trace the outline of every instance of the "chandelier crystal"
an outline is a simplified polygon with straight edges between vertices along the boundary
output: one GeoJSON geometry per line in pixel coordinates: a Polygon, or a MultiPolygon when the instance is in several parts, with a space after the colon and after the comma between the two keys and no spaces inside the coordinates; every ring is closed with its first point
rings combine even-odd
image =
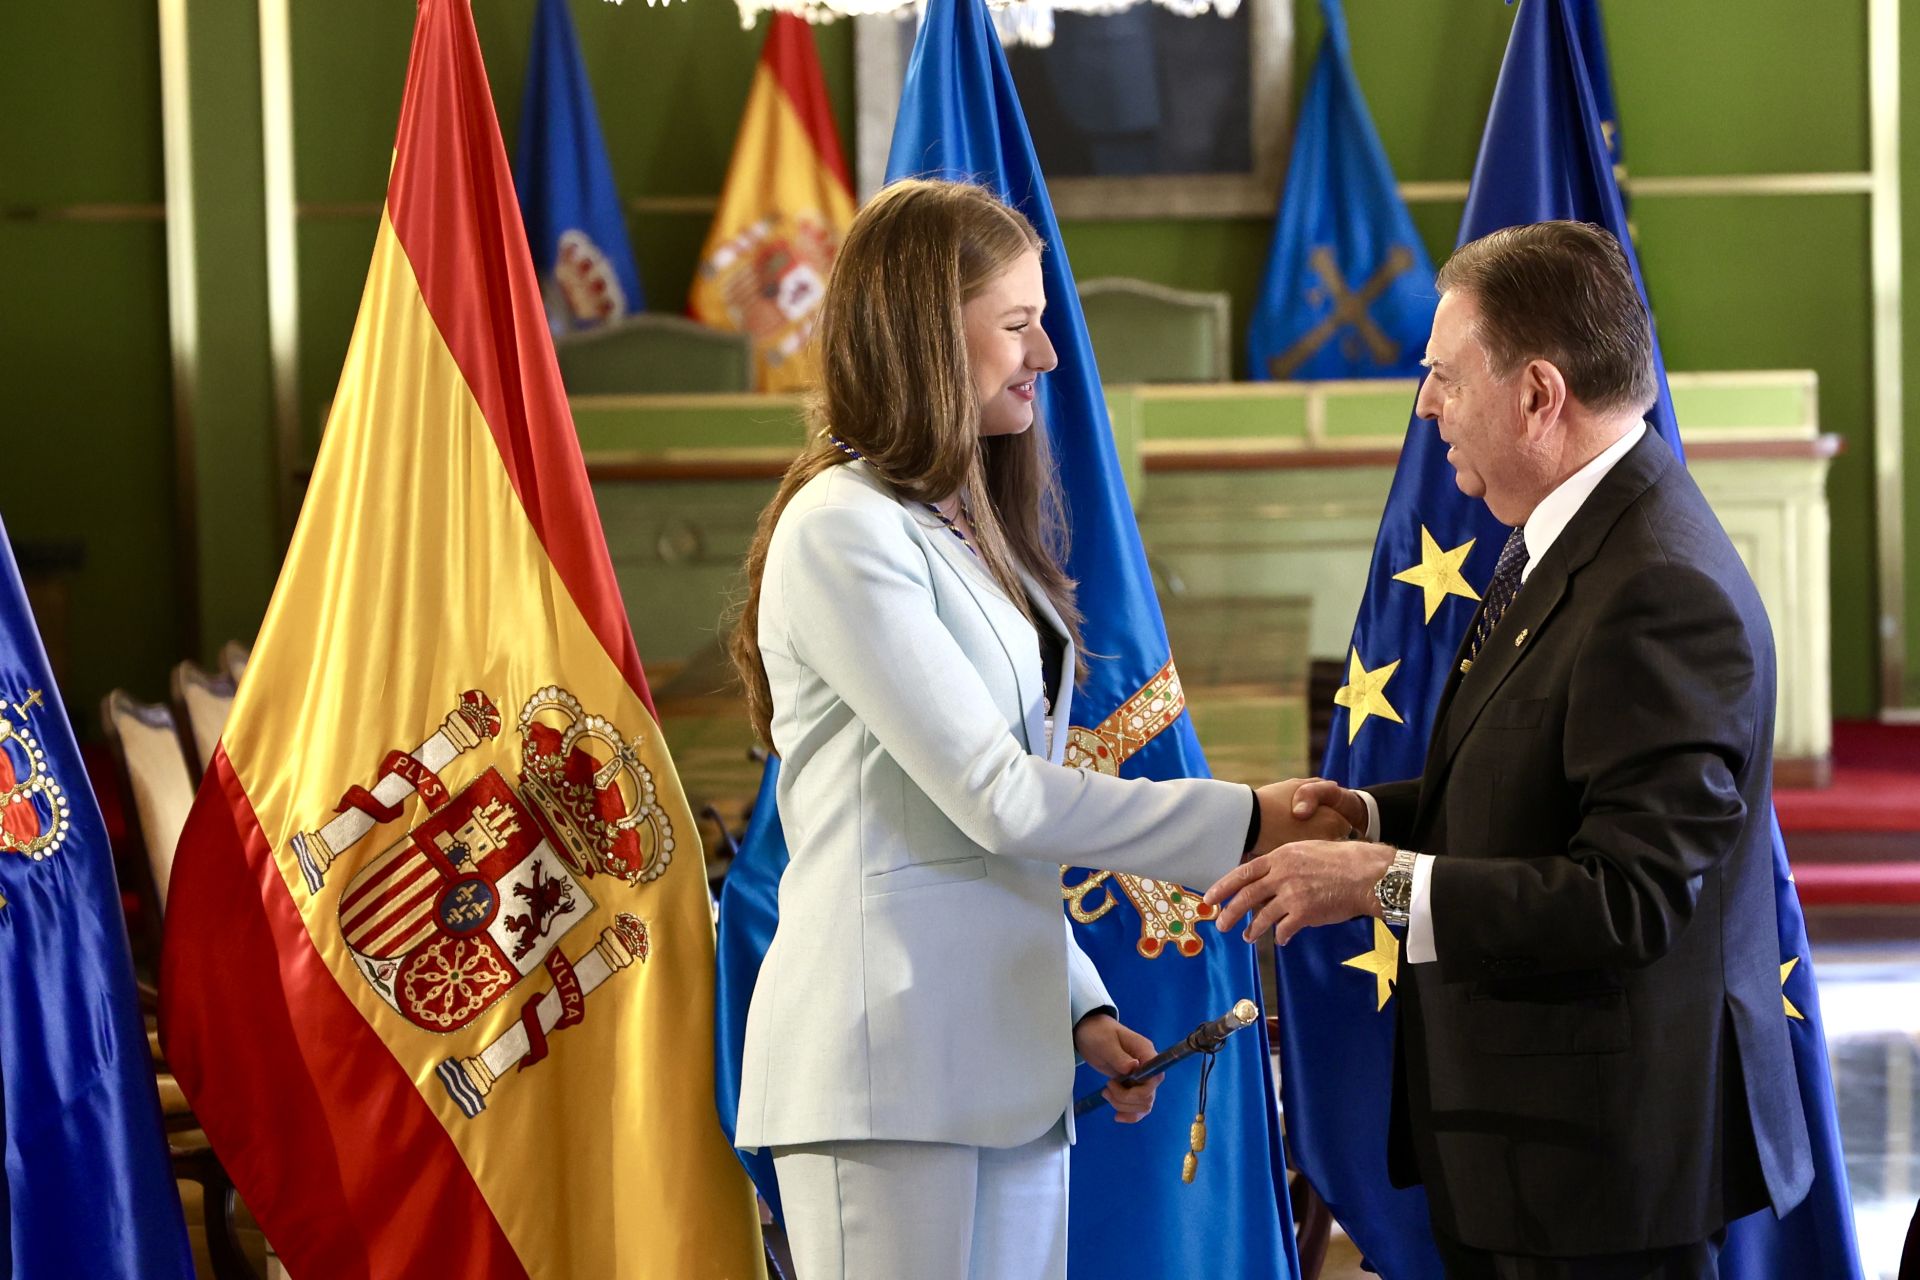
{"type": "MultiPolygon", "coordinates": [[[[1095,15],[1114,14],[1148,1],[1186,18],[1211,14],[1230,18],[1239,8],[1240,0],[987,0],[1000,38],[1004,44],[1043,47],[1053,44],[1056,11],[1095,15]]],[[[923,9],[925,0],[737,0],[744,29],[751,29],[763,13],[790,12],[812,23],[830,23],[840,18],[891,14],[923,9]]],[[[647,0],[648,6],[671,4],[674,0],[647,0]]]]}

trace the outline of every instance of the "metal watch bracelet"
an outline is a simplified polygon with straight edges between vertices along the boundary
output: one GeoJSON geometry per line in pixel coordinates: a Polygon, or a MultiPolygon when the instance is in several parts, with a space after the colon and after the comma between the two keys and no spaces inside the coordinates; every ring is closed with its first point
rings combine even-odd
{"type": "Polygon", "coordinates": [[[1387,923],[1404,927],[1409,921],[1411,904],[1413,872],[1416,855],[1411,851],[1397,850],[1392,865],[1374,885],[1374,896],[1381,909],[1383,918],[1387,923]]]}

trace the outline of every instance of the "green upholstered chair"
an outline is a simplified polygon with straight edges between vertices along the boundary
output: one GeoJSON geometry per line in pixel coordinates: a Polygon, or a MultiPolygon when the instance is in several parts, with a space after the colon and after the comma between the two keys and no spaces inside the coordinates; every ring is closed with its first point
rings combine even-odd
{"type": "Polygon", "coordinates": [[[1230,379],[1230,297],[1225,293],[1182,291],[1131,278],[1112,277],[1084,281],[1078,291],[1102,380],[1113,384],[1165,382],[1220,382],[1230,379]]]}
{"type": "Polygon", "coordinates": [[[569,395],[659,394],[709,392],[744,392],[752,390],[753,351],[747,335],[719,330],[681,316],[664,313],[643,313],[602,329],[562,336],[555,343],[564,386],[569,395]]]}

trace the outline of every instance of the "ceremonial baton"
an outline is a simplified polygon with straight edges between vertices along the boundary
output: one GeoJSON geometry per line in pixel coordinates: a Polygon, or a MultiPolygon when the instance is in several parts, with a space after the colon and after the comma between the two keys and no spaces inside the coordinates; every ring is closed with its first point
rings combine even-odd
{"type": "MultiPolygon", "coordinates": [[[[1253,1023],[1258,1016],[1258,1009],[1251,1000],[1242,999],[1224,1016],[1200,1025],[1184,1039],[1126,1075],[1115,1077],[1113,1082],[1129,1087],[1135,1086],[1196,1053],[1211,1055],[1217,1052],[1232,1033],[1253,1023]]],[[[1075,1116],[1087,1115],[1108,1103],[1103,1091],[1090,1094],[1076,1100],[1075,1116]]]]}

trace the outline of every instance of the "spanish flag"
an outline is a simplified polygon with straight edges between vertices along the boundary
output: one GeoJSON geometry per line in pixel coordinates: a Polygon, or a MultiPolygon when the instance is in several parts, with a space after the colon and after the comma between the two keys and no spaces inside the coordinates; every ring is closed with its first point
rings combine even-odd
{"type": "Polygon", "coordinates": [[[307,1277],[752,1277],[764,1274],[752,1195],[712,1112],[713,935],[701,843],[660,734],[569,417],[467,0],[421,0],[387,199],[358,320],[302,516],[232,715],[183,835],[171,884],[161,980],[165,1050],[210,1140],[292,1275],[307,1277]]]}
{"type": "Polygon", "coordinates": [[[756,389],[772,393],[813,388],[818,379],[818,356],[811,343],[830,267],[854,213],[851,184],[827,97],[811,29],[802,18],[783,12],[773,14],[747,101],[718,208],[690,294],[689,313],[710,326],[750,334],[755,348],[756,389]]]}

